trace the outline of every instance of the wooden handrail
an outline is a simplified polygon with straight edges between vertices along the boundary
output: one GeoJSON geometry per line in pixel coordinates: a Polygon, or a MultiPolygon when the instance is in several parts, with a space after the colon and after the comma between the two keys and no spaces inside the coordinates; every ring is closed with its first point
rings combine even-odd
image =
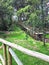
{"type": "Polygon", "coordinates": [[[13,43],[7,41],[2,39],[0,39],[0,43],[1,42],[5,44],[18,50],[28,55],[33,56],[35,57],[43,60],[49,62],[49,56],[41,53],[29,50],[25,48],[23,48],[23,47],[13,43]]]}
{"type": "Polygon", "coordinates": [[[14,51],[10,48],[9,47],[9,51],[11,55],[14,59],[18,65],[23,65],[23,64],[17,56],[14,51]]]}

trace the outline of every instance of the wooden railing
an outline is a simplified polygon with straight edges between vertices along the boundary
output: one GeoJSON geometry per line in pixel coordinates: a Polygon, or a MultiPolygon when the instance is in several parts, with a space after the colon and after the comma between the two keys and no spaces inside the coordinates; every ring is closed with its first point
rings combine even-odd
{"type": "Polygon", "coordinates": [[[23,65],[23,64],[20,60],[12,49],[13,48],[17,49],[17,50],[21,51],[21,52],[31,56],[33,56],[37,58],[41,59],[47,62],[49,62],[49,56],[41,53],[29,50],[23,47],[13,43],[7,41],[2,39],[0,39],[0,41],[3,45],[3,56],[4,56],[3,58],[0,54],[0,58],[1,60],[3,65],[12,65],[12,56],[18,65],[23,65]],[[7,54],[8,56],[8,62],[7,59],[7,54]],[[6,53],[8,50],[8,54],[6,53]],[[7,45],[8,47],[6,50],[7,45]]]}

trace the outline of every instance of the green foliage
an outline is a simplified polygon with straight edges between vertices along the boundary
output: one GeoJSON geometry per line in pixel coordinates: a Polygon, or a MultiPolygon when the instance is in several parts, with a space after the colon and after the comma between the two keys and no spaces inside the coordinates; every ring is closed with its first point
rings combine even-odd
{"type": "MultiPolygon", "coordinates": [[[[25,17],[27,19],[25,20],[24,18],[25,24],[29,24],[30,25],[29,23],[31,23],[33,27],[33,24],[35,28],[36,27],[40,28],[46,24],[44,22],[44,24],[40,22],[42,22],[42,18],[40,18],[40,17],[42,13],[41,10],[42,12],[41,7],[41,0],[0,0],[0,30],[9,30],[9,28],[13,23],[11,19],[13,18],[11,18],[14,13],[13,14],[14,11],[13,10],[14,8],[18,10],[17,11],[15,14],[16,16],[16,13],[21,21],[21,17],[25,17]],[[22,15],[23,14],[25,15],[22,15]],[[42,25],[42,26],[41,27],[41,25],[42,25]]],[[[45,18],[46,23],[49,18],[49,16],[45,18]]],[[[48,0],[45,0],[46,4],[48,0]]],[[[45,12],[44,11],[44,13],[45,13],[45,12]]]]}
{"type": "Polygon", "coordinates": [[[37,18],[37,14],[35,13],[31,13],[30,18],[32,21],[36,19],[34,18],[37,18]]]}
{"type": "Polygon", "coordinates": [[[27,7],[21,8],[21,9],[17,11],[17,12],[18,17],[21,13],[28,12],[28,10],[29,10],[31,6],[29,5],[25,6],[27,7]]]}
{"type": "Polygon", "coordinates": [[[0,30],[8,30],[8,28],[11,22],[9,21],[11,21],[11,17],[13,13],[13,8],[11,4],[12,2],[12,0],[6,0],[8,1],[3,0],[5,1],[1,0],[0,3],[0,21],[1,19],[0,24],[1,22],[0,26],[0,30]]]}
{"type": "Polygon", "coordinates": [[[26,1],[33,3],[31,4],[36,4],[41,2],[38,0],[28,0],[26,1]]]}
{"type": "MultiPolygon", "coordinates": [[[[26,16],[27,19],[25,23],[26,24],[32,23],[30,24],[34,27],[38,27],[42,24],[40,18],[41,10],[39,8],[41,1],[37,0],[26,0],[26,2],[30,5],[26,5],[24,8],[20,8],[17,12],[18,16],[22,17],[21,16],[23,12],[25,16],[26,15],[27,17],[26,16]],[[27,13],[28,14],[26,14],[26,13],[27,13]]],[[[42,26],[41,25],[41,27],[42,27],[42,26]]]]}
{"type": "MultiPolygon", "coordinates": [[[[43,31],[43,28],[42,27],[46,27],[48,24],[47,24],[48,22],[47,22],[49,18],[49,16],[47,17],[47,15],[46,15],[46,10],[44,11],[44,14],[45,16],[44,16],[44,21],[42,21],[42,8],[41,8],[41,0],[26,0],[27,3],[27,5],[25,5],[25,7],[20,7],[20,9],[17,11],[18,16],[20,16],[20,19],[22,14],[24,14],[26,18],[28,19],[24,20],[24,24],[29,24],[31,26],[36,28],[39,28],[39,31],[41,29],[41,31],[43,31]],[[30,4],[28,5],[28,4],[30,4]],[[44,21],[46,21],[44,22],[44,21]],[[26,13],[27,13],[27,14],[26,13]],[[31,24],[31,25],[30,24],[31,24]],[[46,26],[45,26],[46,25],[46,26]]],[[[47,3],[47,0],[45,0],[45,3],[47,3]]],[[[44,1],[43,2],[44,2],[44,1]]]]}

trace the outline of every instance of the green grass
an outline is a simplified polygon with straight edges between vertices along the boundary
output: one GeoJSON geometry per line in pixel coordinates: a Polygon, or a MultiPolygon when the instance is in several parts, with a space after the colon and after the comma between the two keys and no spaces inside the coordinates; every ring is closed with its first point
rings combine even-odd
{"type": "MultiPolygon", "coordinates": [[[[46,62],[42,60],[38,59],[34,57],[29,56],[20,52],[16,50],[17,51],[14,50],[17,55],[21,61],[22,61],[23,65],[49,65],[49,63],[46,62]]],[[[14,65],[16,65],[15,63],[14,65]]]]}
{"type": "MultiPolygon", "coordinates": [[[[2,51],[3,53],[3,49],[0,49],[0,53],[3,54],[2,51]]],[[[2,46],[2,43],[0,43],[0,46],[2,46]]]]}
{"type": "MultiPolygon", "coordinates": [[[[49,44],[47,42],[46,47],[44,47],[42,42],[38,41],[35,40],[28,36],[28,39],[26,41],[26,35],[23,31],[22,33],[16,33],[15,35],[15,33],[12,35],[8,35],[10,36],[5,39],[11,42],[13,42],[24,47],[29,49],[32,50],[36,51],[49,55],[49,44]],[[24,40],[22,41],[20,43],[20,40],[24,40]]],[[[21,52],[14,49],[15,52],[20,59],[23,63],[25,65],[48,65],[49,63],[46,62],[42,60],[38,59],[34,57],[32,57],[22,53],[21,52]]],[[[13,64],[16,65],[15,61],[13,61],[13,64]]]]}
{"type": "Polygon", "coordinates": [[[48,35],[47,33],[46,38],[49,38],[49,34],[48,35]]]}
{"type": "MultiPolygon", "coordinates": [[[[14,42],[14,43],[24,47],[33,51],[33,50],[36,51],[43,53],[47,55],[49,55],[49,42],[48,44],[47,42],[45,47],[43,46],[43,42],[37,41],[33,39],[28,35],[28,38],[26,40],[26,34],[22,31],[15,32],[17,31],[10,33],[12,34],[5,35],[8,37],[4,39],[8,40],[6,41],[14,42]]],[[[49,65],[49,63],[37,58],[29,56],[15,49],[13,49],[18,57],[20,57],[18,58],[22,61],[23,65],[49,65]]],[[[12,61],[12,65],[17,65],[14,60],[13,58],[12,61]]],[[[1,54],[3,52],[1,51],[0,51],[1,54]]]]}

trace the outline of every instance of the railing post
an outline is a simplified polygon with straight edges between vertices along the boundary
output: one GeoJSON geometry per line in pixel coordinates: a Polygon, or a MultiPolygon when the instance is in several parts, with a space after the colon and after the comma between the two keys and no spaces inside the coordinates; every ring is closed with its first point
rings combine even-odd
{"type": "Polygon", "coordinates": [[[12,57],[9,51],[10,46],[9,48],[8,46],[8,65],[12,65],[12,57]]]}
{"type": "Polygon", "coordinates": [[[3,44],[3,53],[5,65],[7,65],[7,55],[6,50],[6,46],[7,45],[3,44]]]}

